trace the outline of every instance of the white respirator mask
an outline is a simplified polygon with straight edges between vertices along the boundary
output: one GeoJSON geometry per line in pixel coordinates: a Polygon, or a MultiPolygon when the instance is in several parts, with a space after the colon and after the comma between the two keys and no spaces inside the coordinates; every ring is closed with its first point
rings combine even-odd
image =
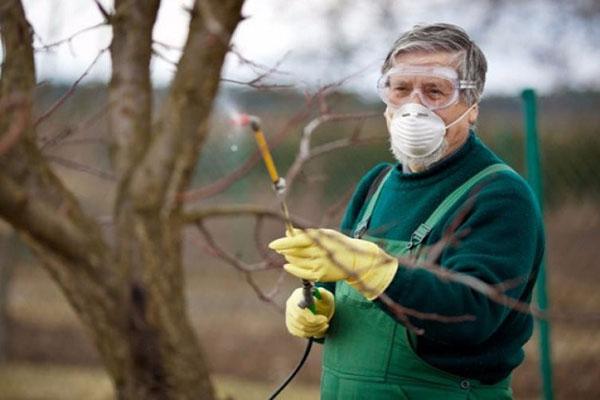
{"type": "Polygon", "coordinates": [[[417,159],[427,157],[431,155],[441,147],[448,128],[462,120],[477,104],[477,102],[470,107],[459,117],[454,121],[447,125],[439,116],[428,108],[418,103],[407,103],[394,110],[386,109],[386,115],[392,149],[394,153],[398,152],[406,156],[417,159]]]}
{"type": "Polygon", "coordinates": [[[448,125],[433,111],[446,108],[454,104],[459,100],[461,90],[477,89],[477,83],[472,80],[461,80],[457,71],[451,67],[442,65],[429,65],[397,64],[381,76],[377,85],[379,95],[388,107],[385,113],[391,137],[392,151],[402,164],[407,159],[421,163],[429,164],[442,156],[447,129],[458,122],[477,105],[472,105],[458,118],[448,125]],[[419,99],[419,103],[415,102],[415,96],[419,99]]]}

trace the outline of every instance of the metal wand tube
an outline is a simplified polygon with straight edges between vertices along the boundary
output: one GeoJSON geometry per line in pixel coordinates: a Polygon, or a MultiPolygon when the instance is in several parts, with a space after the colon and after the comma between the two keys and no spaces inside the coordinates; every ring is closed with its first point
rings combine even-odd
{"type": "MultiPolygon", "coordinates": [[[[285,190],[285,180],[279,176],[269,148],[260,125],[260,120],[256,117],[252,116],[250,119],[250,126],[253,132],[262,158],[275,190],[277,194],[281,195],[285,190]]],[[[313,297],[313,283],[307,280],[302,280],[303,286],[303,301],[298,305],[302,308],[308,308],[314,313],[316,313],[313,297]]],[[[289,235],[293,235],[294,230],[287,205],[284,199],[281,199],[281,207],[285,221],[286,229],[289,235]]]]}

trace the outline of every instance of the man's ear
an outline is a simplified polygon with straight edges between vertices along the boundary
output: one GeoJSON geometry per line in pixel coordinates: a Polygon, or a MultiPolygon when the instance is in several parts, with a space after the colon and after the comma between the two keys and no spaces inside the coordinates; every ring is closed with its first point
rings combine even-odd
{"type": "Polygon", "coordinates": [[[479,108],[478,103],[470,112],[469,110],[468,119],[469,125],[474,125],[477,120],[479,112],[479,108]]]}

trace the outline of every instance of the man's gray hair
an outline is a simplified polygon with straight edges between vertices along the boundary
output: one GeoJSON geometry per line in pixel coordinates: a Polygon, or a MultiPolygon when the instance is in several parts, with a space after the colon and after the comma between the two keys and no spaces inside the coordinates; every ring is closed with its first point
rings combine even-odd
{"type": "Polygon", "coordinates": [[[460,80],[475,81],[476,89],[465,89],[461,91],[461,99],[469,106],[477,102],[482,94],[484,88],[487,69],[487,61],[481,49],[472,41],[464,30],[456,25],[441,23],[423,25],[416,25],[397,39],[387,56],[382,67],[382,74],[394,66],[394,60],[397,55],[418,52],[425,52],[429,53],[442,52],[455,53],[457,57],[455,66],[458,72],[460,80]]]}

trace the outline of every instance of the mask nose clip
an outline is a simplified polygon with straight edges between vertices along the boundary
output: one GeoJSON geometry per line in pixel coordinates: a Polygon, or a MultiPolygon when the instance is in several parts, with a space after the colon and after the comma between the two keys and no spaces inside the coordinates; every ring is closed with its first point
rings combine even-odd
{"type": "Polygon", "coordinates": [[[418,118],[419,117],[423,118],[429,116],[425,113],[417,111],[410,111],[402,114],[401,113],[401,117],[410,117],[410,116],[418,118]]]}

